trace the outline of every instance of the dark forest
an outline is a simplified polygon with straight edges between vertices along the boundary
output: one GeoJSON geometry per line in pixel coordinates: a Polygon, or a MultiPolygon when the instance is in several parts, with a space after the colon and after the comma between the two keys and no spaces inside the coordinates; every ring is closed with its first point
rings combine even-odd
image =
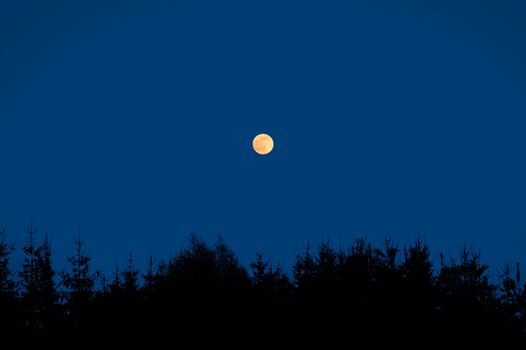
{"type": "Polygon", "coordinates": [[[312,344],[339,345],[368,344],[372,346],[401,344],[426,348],[434,346],[497,346],[502,349],[521,348],[525,345],[526,288],[521,282],[519,264],[510,264],[498,269],[498,278],[491,278],[477,251],[464,247],[456,257],[441,256],[437,264],[431,262],[429,246],[420,238],[404,248],[387,238],[382,246],[373,246],[367,239],[358,239],[349,247],[336,246],[327,241],[314,247],[307,245],[297,256],[290,274],[260,252],[249,266],[242,266],[234,253],[220,237],[213,243],[207,243],[194,234],[190,235],[187,246],[168,259],[155,262],[153,257],[139,269],[130,254],[127,264],[106,277],[92,268],[92,261],[80,239],[75,240],[74,254],[68,258],[66,271],[56,271],[52,263],[53,251],[48,237],[36,237],[33,225],[28,230],[26,246],[22,247],[23,261],[20,271],[12,271],[10,260],[15,247],[8,243],[8,234],[2,230],[0,242],[0,328],[4,341],[23,344],[35,341],[57,343],[73,336],[77,342],[100,344],[107,340],[128,343],[142,340],[201,345],[208,343],[258,345],[312,344]]]}

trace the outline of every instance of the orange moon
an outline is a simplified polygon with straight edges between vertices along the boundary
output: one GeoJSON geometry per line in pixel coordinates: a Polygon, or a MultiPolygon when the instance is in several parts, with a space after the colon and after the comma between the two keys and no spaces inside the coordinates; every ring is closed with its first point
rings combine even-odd
{"type": "Polygon", "coordinates": [[[253,140],[252,144],[255,152],[261,155],[265,155],[269,153],[273,150],[274,144],[274,142],[271,136],[267,134],[258,134],[253,140]]]}

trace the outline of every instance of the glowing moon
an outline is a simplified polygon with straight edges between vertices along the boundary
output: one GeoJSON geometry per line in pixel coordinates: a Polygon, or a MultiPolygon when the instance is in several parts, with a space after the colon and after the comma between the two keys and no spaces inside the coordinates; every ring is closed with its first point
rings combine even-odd
{"type": "Polygon", "coordinates": [[[271,136],[267,134],[258,134],[253,140],[253,147],[255,152],[261,155],[265,155],[269,153],[273,150],[274,144],[274,142],[271,136]]]}

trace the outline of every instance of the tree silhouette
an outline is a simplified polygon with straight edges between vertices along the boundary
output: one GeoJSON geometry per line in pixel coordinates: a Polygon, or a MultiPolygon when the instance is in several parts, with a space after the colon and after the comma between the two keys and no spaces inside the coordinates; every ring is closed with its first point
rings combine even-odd
{"type": "Polygon", "coordinates": [[[146,294],[151,294],[154,292],[156,285],[156,277],[152,255],[150,255],[148,259],[148,263],[146,268],[146,272],[142,275],[144,282],[143,289],[146,294]]]}
{"type": "MultiPolygon", "coordinates": [[[[397,301],[400,307],[399,311],[405,313],[406,324],[399,324],[399,328],[411,329],[419,334],[423,337],[430,337],[433,331],[432,327],[433,315],[435,311],[434,296],[433,287],[434,289],[433,265],[430,259],[430,251],[428,245],[418,236],[414,243],[404,249],[404,260],[400,268],[402,274],[402,278],[400,282],[400,299],[397,301]]],[[[404,331],[399,329],[399,333],[404,331]]]]}
{"type": "Polygon", "coordinates": [[[24,258],[22,268],[20,272],[21,296],[21,301],[27,312],[26,320],[28,328],[32,329],[36,327],[36,321],[38,310],[38,277],[37,260],[39,252],[35,244],[35,239],[36,229],[33,225],[32,218],[27,233],[27,244],[23,248],[24,258]]]}
{"type": "Polygon", "coordinates": [[[52,257],[51,245],[48,234],[46,232],[42,243],[39,247],[36,261],[38,281],[38,288],[40,296],[42,318],[49,320],[49,318],[54,317],[53,313],[55,308],[58,297],[54,280],[55,274],[52,264],[51,255],[52,257]]]}
{"type": "Polygon", "coordinates": [[[10,258],[11,254],[15,249],[13,245],[9,245],[6,241],[6,232],[4,229],[0,229],[0,296],[12,296],[14,293],[15,284],[12,278],[12,273],[10,267],[10,258]]]}
{"type": "Polygon", "coordinates": [[[130,298],[136,297],[139,290],[139,280],[138,278],[139,274],[139,270],[134,266],[132,254],[130,253],[127,259],[127,262],[125,270],[121,272],[122,288],[124,293],[130,298]]]}
{"type": "Polygon", "coordinates": [[[90,316],[90,304],[94,296],[94,289],[97,273],[92,273],[90,264],[92,258],[85,253],[84,243],[77,234],[74,244],[74,250],[73,254],[67,257],[68,268],[61,273],[61,282],[65,289],[66,300],[67,304],[67,315],[69,327],[77,328],[87,321],[90,316]]]}
{"type": "Polygon", "coordinates": [[[93,296],[93,290],[96,278],[96,274],[91,272],[90,261],[91,263],[91,258],[86,254],[83,241],[78,236],[74,243],[75,247],[73,255],[66,257],[69,264],[69,269],[65,271],[61,274],[62,282],[66,289],[68,294],[67,298],[70,305],[80,304],[89,301],[93,296]]]}
{"type": "Polygon", "coordinates": [[[293,273],[294,281],[297,287],[299,295],[304,294],[304,295],[309,293],[313,287],[314,280],[316,271],[315,261],[310,252],[310,243],[306,247],[304,252],[302,252],[296,256],[296,261],[293,267],[293,273]]]}
{"type": "Polygon", "coordinates": [[[21,302],[27,314],[26,321],[29,330],[41,333],[42,330],[50,326],[54,319],[54,314],[57,298],[57,293],[55,287],[54,277],[55,273],[52,267],[51,256],[51,248],[47,231],[41,244],[37,246],[35,241],[36,229],[31,218],[30,225],[27,232],[27,244],[23,247],[24,259],[22,270],[20,273],[22,292],[21,302]]]}
{"type": "Polygon", "coordinates": [[[20,319],[17,317],[18,309],[17,301],[15,297],[15,283],[12,278],[12,272],[10,266],[10,257],[15,248],[6,242],[6,231],[2,228],[0,231],[0,310],[3,310],[0,313],[0,334],[7,334],[12,333],[20,328],[20,319]]]}
{"type": "Polygon", "coordinates": [[[512,349],[526,346],[525,291],[518,265],[507,264],[499,272],[499,280],[492,280],[477,251],[464,248],[457,257],[445,258],[442,254],[439,264],[433,264],[429,247],[420,237],[405,248],[388,238],[382,246],[373,246],[367,239],[357,239],[351,246],[335,249],[328,240],[314,247],[309,244],[296,256],[290,281],[286,270],[258,252],[247,270],[220,236],[212,245],[192,233],[186,246],[167,260],[155,264],[151,255],[141,282],[131,254],[127,258],[124,266],[117,266],[108,284],[102,275],[100,286],[96,288],[97,273],[91,272],[91,258],[86,254],[83,243],[77,237],[73,254],[68,257],[68,267],[61,275],[60,291],[65,295],[61,301],[57,298],[50,241],[46,234],[39,245],[35,240],[36,230],[31,221],[28,231],[20,277],[20,294],[16,293],[9,262],[13,247],[5,242],[5,231],[0,231],[0,330],[3,334],[22,335],[25,340],[56,340],[67,334],[81,339],[130,341],[143,338],[152,341],[170,341],[201,346],[211,339],[215,344],[236,342],[246,336],[259,344],[305,347],[320,344],[330,349],[344,343],[354,347],[403,345],[407,347],[459,346],[472,348],[492,346],[496,348],[512,349]]]}
{"type": "MultiPolygon", "coordinates": [[[[517,272],[516,276],[513,276],[513,270],[510,264],[506,263],[503,270],[500,274],[501,281],[501,285],[499,288],[500,293],[501,291],[500,300],[503,306],[512,307],[516,307],[518,301],[520,297],[520,270],[518,262],[517,265],[517,272]]],[[[517,310],[509,310],[513,314],[517,312],[517,310]]]]}
{"type": "Polygon", "coordinates": [[[123,294],[123,283],[122,276],[123,274],[118,266],[117,265],[112,272],[112,276],[110,284],[108,286],[110,294],[114,296],[119,294],[119,296],[123,294]]]}
{"type": "Polygon", "coordinates": [[[289,302],[288,297],[292,289],[292,285],[282,267],[279,265],[274,268],[271,264],[270,259],[266,259],[263,253],[258,252],[256,255],[256,260],[250,264],[250,268],[252,271],[251,279],[253,288],[253,292],[257,300],[257,304],[264,310],[268,311],[277,308],[283,307],[289,302]]]}
{"type": "Polygon", "coordinates": [[[496,296],[496,287],[490,283],[487,273],[488,266],[480,263],[480,253],[475,250],[464,247],[460,255],[459,262],[452,258],[448,264],[441,255],[441,268],[437,278],[436,284],[440,308],[438,315],[441,319],[442,330],[448,334],[462,335],[464,340],[462,345],[475,344],[496,344],[497,340],[495,329],[499,328],[495,315],[497,305],[496,296]]]}

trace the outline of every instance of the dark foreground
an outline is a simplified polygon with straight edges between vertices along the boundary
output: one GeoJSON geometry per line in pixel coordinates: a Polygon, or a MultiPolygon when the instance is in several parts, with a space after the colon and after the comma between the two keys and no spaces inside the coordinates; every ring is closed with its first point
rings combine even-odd
{"type": "Polygon", "coordinates": [[[230,344],[248,347],[266,345],[275,347],[320,345],[324,348],[392,345],[426,348],[460,346],[471,348],[493,346],[503,349],[525,348],[525,327],[526,293],[520,279],[519,266],[501,267],[499,279],[494,282],[487,277],[487,267],[481,264],[477,253],[464,249],[456,259],[443,259],[435,268],[430,261],[428,247],[419,240],[402,250],[390,241],[381,247],[374,247],[364,240],[359,240],[349,248],[336,248],[326,243],[298,254],[290,277],[278,266],[274,266],[261,254],[246,268],[240,265],[235,255],[221,240],[211,245],[192,235],[188,246],[170,260],[154,264],[151,260],[144,274],[139,273],[130,257],[129,264],[106,279],[90,270],[90,257],[84,253],[82,242],[78,241],[75,253],[69,260],[69,269],[56,274],[51,264],[51,249],[47,240],[37,245],[30,231],[22,270],[15,274],[9,270],[9,246],[5,242],[0,245],[0,333],[5,344],[48,343],[56,344],[63,343],[77,347],[89,345],[99,346],[111,343],[131,344],[168,342],[171,347],[230,344]]]}

